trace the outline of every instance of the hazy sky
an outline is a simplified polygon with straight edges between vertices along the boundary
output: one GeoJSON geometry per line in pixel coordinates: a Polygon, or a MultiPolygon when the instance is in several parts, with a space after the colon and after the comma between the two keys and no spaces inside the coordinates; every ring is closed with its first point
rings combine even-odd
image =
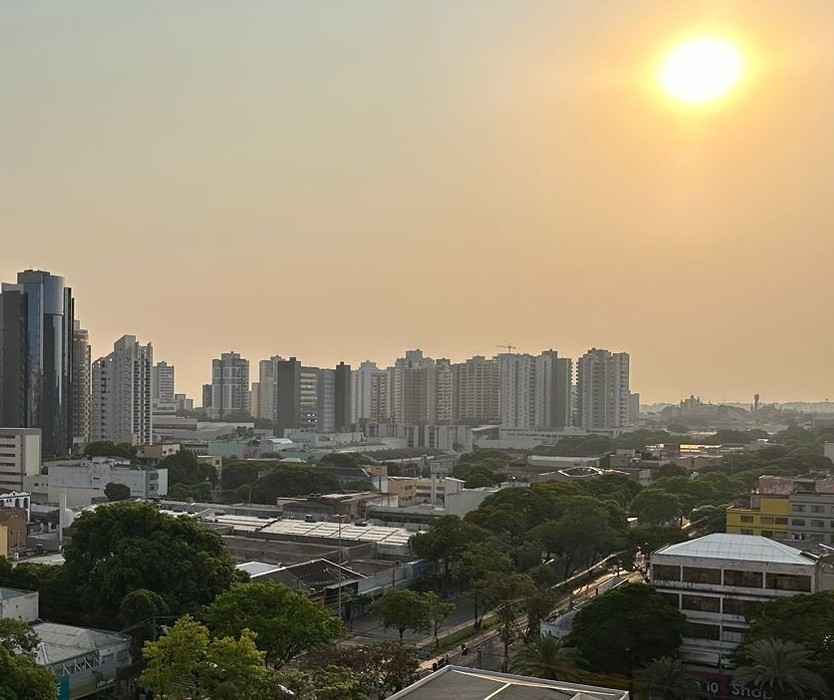
{"type": "Polygon", "coordinates": [[[745,399],[757,390],[765,401],[833,398],[834,288],[834,4],[829,0],[768,0],[696,2],[657,0],[373,0],[159,0],[0,0],[0,279],[11,282],[17,269],[34,266],[65,275],[75,290],[78,315],[92,334],[94,357],[108,352],[117,337],[131,332],[178,368],[178,389],[196,397],[218,353],[235,348],[253,363],[275,353],[323,366],[372,358],[385,366],[410,346],[455,360],[499,351],[495,344],[511,342],[524,352],[552,348],[574,357],[593,345],[632,354],[632,385],[647,400],[676,400],[692,392],[713,400],[745,399]],[[654,86],[657,61],[675,42],[701,33],[717,33],[740,43],[751,68],[743,88],[719,107],[692,111],[671,103],[654,86]]]}

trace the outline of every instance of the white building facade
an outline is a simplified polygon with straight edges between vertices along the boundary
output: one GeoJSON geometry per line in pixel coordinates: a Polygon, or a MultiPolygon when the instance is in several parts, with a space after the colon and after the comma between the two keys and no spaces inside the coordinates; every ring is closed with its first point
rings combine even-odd
{"type": "Polygon", "coordinates": [[[152,468],[132,468],[129,462],[102,457],[82,460],[78,465],[66,465],[54,464],[49,467],[48,480],[48,501],[59,502],[62,491],[67,493],[67,506],[71,508],[89,506],[94,499],[105,497],[105,488],[108,483],[122,484],[130,488],[131,498],[148,499],[167,495],[168,486],[168,470],[152,468]]]}
{"type": "Polygon", "coordinates": [[[630,359],[627,353],[613,353],[607,350],[593,348],[577,360],[578,425],[587,432],[610,432],[615,433],[629,425],[630,375],[630,359]]]}
{"type": "Polygon", "coordinates": [[[747,625],[745,616],[761,603],[778,598],[818,592],[822,579],[821,567],[818,560],[788,545],[761,536],[726,534],[710,535],[659,549],[651,555],[651,581],[659,593],[686,616],[687,622],[680,653],[683,662],[724,667],[728,665],[730,652],[742,641],[747,625]]]}
{"type": "Polygon", "coordinates": [[[151,372],[153,363],[153,349],[151,344],[139,345],[135,336],[125,335],[116,342],[112,353],[95,361],[92,370],[92,392],[91,441],[109,440],[115,442],[127,442],[134,445],[152,444],[151,372]]]}
{"type": "Polygon", "coordinates": [[[0,492],[19,491],[24,488],[24,478],[39,475],[41,462],[41,431],[37,428],[0,428],[0,492]]]}

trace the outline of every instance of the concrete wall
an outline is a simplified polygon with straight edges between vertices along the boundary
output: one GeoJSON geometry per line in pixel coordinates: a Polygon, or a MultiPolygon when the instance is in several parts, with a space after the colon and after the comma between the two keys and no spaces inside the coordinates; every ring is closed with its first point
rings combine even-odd
{"type": "Polygon", "coordinates": [[[39,618],[39,597],[37,592],[19,591],[0,588],[0,619],[14,619],[29,623],[39,618]]]}

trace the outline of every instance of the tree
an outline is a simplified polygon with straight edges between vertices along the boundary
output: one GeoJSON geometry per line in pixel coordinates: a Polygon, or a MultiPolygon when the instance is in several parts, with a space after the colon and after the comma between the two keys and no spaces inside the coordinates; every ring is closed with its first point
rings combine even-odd
{"type": "Polygon", "coordinates": [[[488,578],[490,574],[507,575],[512,571],[512,563],[506,552],[496,549],[495,545],[487,540],[467,545],[452,570],[454,579],[471,593],[476,628],[480,628],[482,617],[486,607],[484,598],[488,591],[488,578]]]}
{"type": "Polygon", "coordinates": [[[358,671],[340,666],[329,666],[307,670],[288,666],[270,674],[264,686],[263,694],[255,700],[369,700],[376,695],[369,672],[358,671]]]}
{"type": "Polygon", "coordinates": [[[105,495],[110,502],[129,500],[131,493],[130,488],[126,485],[114,482],[110,482],[106,484],[104,491],[105,495]]]}
{"type": "Polygon", "coordinates": [[[828,687],[822,677],[810,669],[812,653],[801,645],[790,641],[785,642],[775,639],[761,639],[746,646],[741,656],[744,664],[736,668],[734,678],[741,685],[753,685],[770,693],[773,700],[809,700],[813,698],[823,699],[828,697],[828,687]]]}
{"type": "Polygon", "coordinates": [[[677,527],[640,527],[629,530],[627,537],[627,548],[623,556],[624,567],[630,570],[637,568],[637,554],[642,554],[645,568],[640,573],[646,578],[648,574],[649,560],[650,554],[665,545],[683,542],[688,539],[687,532],[677,527]]]}
{"type": "Polygon", "coordinates": [[[159,641],[146,643],[143,652],[148,665],[140,677],[140,683],[156,695],[169,700],[183,700],[209,697],[213,700],[234,700],[241,697],[257,697],[264,683],[266,672],[263,661],[263,654],[257,650],[251,633],[245,630],[238,639],[230,638],[212,639],[206,627],[196,622],[189,616],[184,616],[177,621],[159,641]]]}
{"type": "Polygon", "coordinates": [[[381,642],[371,645],[334,645],[311,650],[304,659],[305,667],[317,673],[324,668],[345,668],[359,674],[366,674],[371,678],[375,696],[380,700],[403,688],[416,680],[419,664],[411,649],[399,643],[393,642],[381,642]]]}
{"type": "Polygon", "coordinates": [[[32,628],[27,624],[19,620],[6,618],[0,618],[0,645],[7,649],[11,654],[19,654],[34,655],[39,644],[39,640],[38,636],[32,628]]]}
{"type": "Polygon", "coordinates": [[[460,558],[466,546],[471,542],[482,541],[490,534],[478,526],[452,515],[448,515],[440,518],[431,525],[427,531],[414,535],[411,539],[411,547],[419,558],[431,560],[436,572],[441,562],[443,563],[443,572],[441,582],[441,593],[445,594],[451,579],[451,571],[453,563],[460,558]]]}
{"type": "Polygon", "coordinates": [[[235,570],[235,564],[220,536],[191,517],[174,517],[161,513],[150,503],[126,502],[102,506],[91,512],[85,512],[74,522],[72,538],[64,550],[65,564],[59,568],[60,583],[64,590],[71,591],[74,603],[64,617],[88,626],[111,628],[117,625],[121,603],[129,592],[142,588],[157,593],[165,602],[171,614],[176,615],[199,610],[239,578],[235,570]]]}
{"type": "Polygon", "coordinates": [[[444,621],[455,611],[456,607],[454,603],[441,599],[433,592],[423,593],[423,598],[428,602],[430,609],[430,618],[436,646],[439,647],[438,632],[444,621]]]}
{"type": "Polygon", "coordinates": [[[699,679],[684,668],[680,660],[665,656],[650,661],[637,675],[641,685],[648,691],[651,697],[657,700],[699,700],[702,696],[699,679]]]}
{"type": "Polygon", "coordinates": [[[196,501],[207,501],[211,500],[212,486],[209,481],[190,484],[182,483],[178,483],[169,488],[167,494],[167,499],[183,501],[189,499],[196,501]]]}
{"type": "Polygon", "coordinates": [[[29,654],[14,654],[5,646],[0,643],[0,699],[5,700],[55,700],[58,690],[56,678],[47,668],[37,665],[29,654]]]}
{"type": "Polygon", "coordinates": [[[212,486],[216,484],[217,474],[214,466],[198,462],[196,454],[187,450],[181,450],[164,458],[158,463],[158,468],[168,469],[168,479],[169,489],[180,484],[195,484],[207,482],[212,486]]]}
{"type": "Polygon", "coordinates": [[[572,631],[565,644],[576,647],[592,668],[601,672],[623,675],[632,675],[637,668],[644,666],[652,660],[673,652],[679,648],[685,621],[684,616],[657,593],[653,587],[643,584],[633,584],[627,583],[587,604],[579,609],[573,623],[572,631]]]}
{"type": "Polygon", "coordinates": [[[512,660],[510,667],[511,672],[547,679],[571,682],[583,682],[579,670],[583,663],[580,654],[576,648],[563,646],[553,637],[549,635],[537,637],[519,651],[512,660]]]}
{"type": "Polygon", "coordinates": [[[119,618],[124,630],[131,633],[132,641],[131,654],[137,660],[141,654],[144,643],[154,637],[157,628],[155,617],[168,614],[168,607],[161,595],[146,589],[137,589],[127,594],[123,599],[119,608],[119,618]]]}
{"type": "Polygon", "coordinates": [[[556,541],[558,550],[562,556],[565,570],[565,576],[569,576],[581,566],[589,566],[601,556],[608,554],[621,545],[627,532],[626,517],[622,514],[617,528],[612,525],[612,513],[605,503],[592,497],[574,498],[563,517],[559,520],[556,531],[556,541]]]}
{"type": "Polygon", "coordinates": [[[134,459],[138,448],[127,443],[120,443],[116,444],[111,441],[96,441],[88,444],[85,448],[85,456],[90,457],[117,457],[125,459],[134,459]]]}
{"type": "Polygon", "coordinates": [[[372,610],[381,617],[383,627],[397,629],[401,643],[405,630],[409,629],[415,631],[430,631],[432,627],[432,614],[431,603],[421,594],[407,589],[397,588],[389,588],[372,606],[372,610]]]}
{"type": "Polygon", "coordinates": [[[834,640],[831,635],[834,628],[834,591],[825,591],[809,595],[799,595],[776,599],[760,606],[749,618],[750,627],[746,633],[742,644],[736,651],[737,664],[741,664],[748,646],[756,642],[773,638],[784,641],[790,641],[800,644],[812,653],[812,659],[828,683],[834,687],[834,640]]]}
{"type": "Polygon", "coordinates": [[[307,649],[330,643],[345,633],[344,625],[329,609],[282,584],[269,581],[264,583],[249,583],[237,584],[221,594],[205,611],[204,618],[210,629],[218,635],[238,635],[246,628],[256,633],[256,644],[266,655],[267,663],[281,665],[307,649]]]}
{"type": "Polygon", "coordinates": [[[631,505],[632,511],[638,516],[641,526],[661,526],[678,519],[683,516],[683,505],[678,497],[659,488],[653,486],[644,489],[636,496],[631,505]]]}

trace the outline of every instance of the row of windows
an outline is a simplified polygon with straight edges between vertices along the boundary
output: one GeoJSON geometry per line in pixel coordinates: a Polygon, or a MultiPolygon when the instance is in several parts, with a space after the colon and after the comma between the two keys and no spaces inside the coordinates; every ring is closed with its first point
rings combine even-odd
{"type": "Polygon", "coordinates": [[[793,513],[802,513],[809,512],[813,514],[823,514],[827,512],[825,508],[828,508],[830,513],[834,514],[834,505],[829,506],[823,505],[819,505],[793,504],[791,509],[793,513]]]}
{"type": "Polygon", "coordinates": [[[763,603],[758,601],[726,597],[694,595],[670,593],[665,590],[658,593],[673,606],[678,609],[728,615],[742,616],[748,619],[757,613],[763,603]]]}
{"type": "MultiPolygon", "coordinates": [[[[812,519],[809,521],[810,527],[821,528],[825,528],[825,521],[817,519],[812,519]]],[[[791,522],[791,526],[797,526],[802,527],[806,526],[806,519],[798,519],[794,518],[791,522]]],[[[831,527],[834,527],[834,520],[830,520],[831,527]]]]}
{"type": "Polygon", "coordinates": [[[725,626],[723,630],[717,625],[687,622],[683,636],[691,638],[715,641],[721,640],[733,643],[738,643],[742,641],[745,633],[744,628],[732,627],[725,626]]]}
{"type": "MultiPolygon", "coordinates": [[[[811,588],[811,578],[807,576],[784,574],[768,573],[763,577],[761,571],[746,571],[727,569],[723,571],[723,585],[737,587],[810,592],[811,588]]],[[[722,570],[709,568],[661,565],[652,566],[653,577],[657,580],[676,581],[717,585],[722,585],[722,570]]]]}

